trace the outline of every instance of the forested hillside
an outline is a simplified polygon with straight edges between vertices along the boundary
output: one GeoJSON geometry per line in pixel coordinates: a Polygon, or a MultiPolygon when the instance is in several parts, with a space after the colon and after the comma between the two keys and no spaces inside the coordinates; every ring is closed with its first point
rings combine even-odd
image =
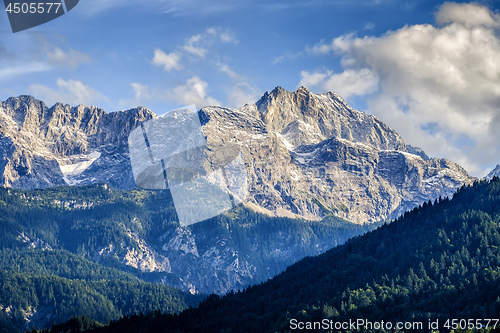
{"type": "Polygon", "coordinates": [[[168,191],[117,191],[105,185],[91,185],[83,187],[65,187],[26,191],[0,188],[0,195],[0,290],[0,326],[7,332],[34,327],[49,327],[80,315],[104,323],[122,316],[149,312],[156,310],[166,313],[178,312],[196,304],[203,298],[199,293],[237,289],[263,281],[279,273],[295,261],[308,255],[320,253],[374,226],[361,226],[346,222],[332,216],[320,222],[312,222],[298,219],[274,218],[255,213],[241,206],[213,219],[180,229],[170,195],[168,191]],[[188,293],[166,286],[168,283],[199,295],[194,297],[188,293]]]}
{"type": "MultiPolygon", "coordinates": [[[[500,314],[500,181],[496,176],[491,182],[482,181],[460,189],[451,200],[442,199],[427,203],[389,224],[316,257],[304,259],[270,281],[238,293],[232,293],[223,297],[212,295],[197,308],[187,310],[179,315],[165,315],[155,312],[145,317],[135,316],[125,318],[106,327],[88,331],[95,332],[287,332],[301,322],[305,325],[326,319],[334,324],[359,319],[375,322],[399,322],[422,323],[422,330],[429,330],[428,323],[438,321],[440,331],[449,331],[455,325],[483,325],[490,329],[497,324],[500,314]]],[[[309,330],[327,332],[331,327],[309,330]]]]}
{"type": "Polygon", "coordinates": [[[0,310],[0,332],[15,332],[28,327],[42,327],[63,322],[78,314],[105,323],[128,314],[140,313],[160,309],[165,313],[179,312],[190,306],[195,306],[201,300],[201,296],[194,296],[169,286],[144,282],[131,274],[97,264],[63,250],[28,249],[18,250],[5,249],[0,251],[0,310]]]}

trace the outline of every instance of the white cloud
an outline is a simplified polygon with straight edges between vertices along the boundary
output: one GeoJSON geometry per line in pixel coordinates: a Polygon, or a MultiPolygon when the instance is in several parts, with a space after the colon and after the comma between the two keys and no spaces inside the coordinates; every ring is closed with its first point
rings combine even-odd
{"type": "MultiPolygon", "coordinates": [[[[245,78],[232,69],[228,64],[221,61],[220,59],[231,60],[227,58],[221,57],[214,46],[220,45],[223,43],[237,44],[238,42],[230,30],[223,30],[219,27],[209,27],[200,33],[191,36],[185,40],[184,44],[178,45],[173,52],[168,54],[158,48],[154,51],[154,56],[151,63],[158,66],[162,66],[166,71],[183,68],[181,62],[193,72],[196,64],[200,62],[204,65],[210,66],[229,77],[234,81],[242,82],[245,78]]],[[[135,97],[121,99],[119,103],[121,107],[130,107],[142,103],[154,101],[169,102],[167,103],[175,102],[183,105],[194,104],[200,107],[210,105],[222,105],[216,98],[209,96],[208,91],[208,83],[197,76],[192,74],[186,78],[185,83],[177,85],[167,90],[156,87],[148,88],[150,87],[137,83],[132,83],[131,86],[135,97]]],[[[241,93],[235,93],[231,95],[242,97],[237,100],[244,100],[241,93]]],[[[182,77],[186,73],[180,72],[178,77],[182,77]]]]}
{"type": "Polygon", "coordinates": [[[57,89],[53,89],[47,86],[39,84],[34,84],[29,87],[28,91],[37,98],[44,100],[48,105],[58,102],[66,103],[74,105],[78,104],[91,105],[96,105],[101,101],[108,101],[107,97],[81,81],[71,80],[66,81],[58,77],[57,82],[57,89]]]}
{"type": "Polygon", "coordinates": [[[227,30],[220,32],[219,36],[221,41],[225,43],[238,44],[239,41],[235,38],[234,34],[228,30],[227,30]]]}
{"type": "Polygon", "coordinates": [[[366,22],[364,26],[363,27],[364,30],[374,30],[375,28],[375,24],[372,22],[366,22]]]}
{"type": "Polygon", "coordinates": [[[223,73],[229,76],[232,80],[236,82],[231,88],[226,90],[227,94],[225,107],[226,106],[233,108],[238,108],[243,106],[246,104],[254,104],[262,94],[260,90],[251,85],[247,82],[245,77],[237,73],[228,65],[218,61],[217,64],[217,68],[223,73]]]}
{"type": "Polygon", "coordinates": [[[30,34],[22,36],[23,44],[19,44],[11,40],[8,48],[0,43],[0,81],[15,79],[23,75],[54,70],[64,67],[69,67],[76,68],[79,64],[90,61],[90,56],[84,53],[76,51],[70,48],[66,51],[54,44],[54,42],[47,39],[42,35],[35,34],[30,34]]]}
{"type": "Polygon", "coordinates": [[[217,42],[237,44],[238,42],[231,31],[227,29],[223,31],[218,27],[209,27],[203,32],[192,36],[186,39],[184,45],[177,47],[177,50],[168,54],[157,48],[154,53],[153,64],[163,66],[166,71],[170,71],[172,69],[181,69],[181,58],[188,56],[194,56],[195,59],[204,59],[206,58],[210,48],[217,42]]]}
{"type": "Polygon", "coordinates": [[[209,27],[206,31],[209,35],[216,36],[217,34],[217,28],[215,27],[209,27]]]}
{"type": "Polygon", "coordinates": [[[133,88],[134,92],[134,98],[137,100],[141,100],[144,98],[149,98],[148,87],[147,85],[143,85],[139,83],[131,83],[131,87],[133,88]]]}
{"type": "Polygon", "coordinates": [[[153,96],[149,90],[149,86],[145,85],[136,82],[130,83],[133,93],[133,97],[129,98],[119,99],[119,106],[123,109],[128,109],[140,106],[144,106],[144,103],[153,96]]]}
{"type": "Polygon", "coordinates": [[[212,106],[221,105],[221,103],[212,97],[208,96],[208,83],[196,76],[194,76],[186,81],[186,83],[175,87],[174,89],[166,91],[163,98],[168,101],[174,101],[178,103],[186,105],[195,104],[199,108],[206,106],[212,106]]]}
{"type": "Polygon", "coordinates": [[[332,71],[328,70],[327,70],[323,72],[318,72],[311,73],[307,71],[301,71],[300,75],[301,79],[298,86],[314,87],[318,86],[322,88],[323,85],[325,81],[332,73],[332,71]]]}
{"type": "Polygon", "coordinates": [[[342,95],[373,94],[367,100],[368,112],[376,115],[403,135],[408,143],[421,146],[430,155],[449,158],[460,163],[475,175],[482,176],[486,169],[500,162],[500,132],[498,128],[500,120],[500,39],[495,29],[500,23],[500,17],[485,7],[477,4],[444,3],[437,12],[436,20],[444,26],[422,25],[407,26],[379,37],[358,38],[352,35],[347,35],[336,38],[330,43],[323,42],[315,46],[310,53],[325,54],[332,51],[342,57],[343,73],[333,74],[327,71],[314,73],[302,72],[301,82],[307,82],[322,88],[332,88],[342,95]],[[377,81],[379,90],[375,91],[377,81]]]}
{"type": "Polygon", "coordinates": [[[236,81],[242,80],[243,78],[243,77],[235,72],[229,65],[222,63],[220,62],[221,61],[217,62],[217,67],[221,72],[226,74],[227,75],[232,79],[236,81]]]}
{"type": "Polygon", "coordinates": [[[262,94],[258,89],[245,82],[239,82],[232,87],[228,94],[227,101],[229,107],[236,108],[242,107],[246,104],[254,104],[259,99],[262,94]]]}
{"type": "Polygon", "coordinates": [[[208,50],[200,45],[199,46],[201,39],[202,41],[202,36],[203,35],[199,34],[191,37],[186,41],[186,43],[183,48],[184,50],[193,55],[195,55],[201,58],[205,58],[207,51],[208,50]]]}
{"type": "Polygon", "coordinates": [[[358,70],[345,70],[344,72],[336,74],[328,70],[324,72],[316,72],[310,73],[306,71],[301,71],[301,80],[298,86],[315,87],[319,87],[324,91],[334,91],[345,98],[358,95],[366,95],[375,92],[378,88],[378,78],[376,74],[367,68],[365,68],[358,70]]]}
{"type": "Polygon", "coordinates": [[[331,45],[327,43],[326,43],[322,40],[321,42],[315,45],[311,48],[312,47],[307,47],[306,49],[307,53],[317,55],[323,55],[331,53],[333,51],[331,45]]]}
{"type": "MultiPolygon", "coordinates": [[[[139,105],[149,104],[152,102],[157,102],[171,104],[172,102],[183,106],[194,104],[198,108],[206,106],[212,106],[221,105],[221,103],[216,99],[208,95],[209,87],[208,83],[204,81],[197,76],[193,76],[184,83],[176,86],[171,89],[165,89],[151,88],[147,85],[135,82],[130,84],[133,92],[133,97],[126,99],[121,99],[119,102],[120,107],[125,108],[135,107],[139,105]]],[[[160,108],[156,111],[161,113],[160,108]]]]}
{"type": "Polygon", "coordinates": [[[36,62],[31,63],[27,63],[16,65],[11,64],[3,68],[0,68],[0,81],[5,81],[11,78],[17,78],[18,76],[32,73],[41,72],[47,71],[51,69],[51,67],[44,63],[36,62]]]}
{"type": "Polygon", "coordinates": [[[445,2],[440,8],[436,14],[436,22],[441,25],[451,23],[455,23],[462,24],[469,28],[482,25],[490,27],[498,27],[500,22],[500,16],[491,12],[488,8],[476,3],[470,3],[460,4],[452,2],[445,2]]]}
{"type": "Polygon", "coordinates": [[[90,56],[84,53],[76,51],[71,48],[68,52],[64,52],[60,47],[55,47],[52,51],[48,50],[47,53],[48,59],[51,64],[59,66],[63,65],[64,66],[69,66],[75,68],[81,63],[88,62],[90,61],[90,56]]]}
{"type": "Polygon", "coordinates": [[[276,57],[273,60],[273,64],[275,65],[281,63],[285,61],[293,61],[297,59],[298,57],[302,56],[303,52],[301,51],[295,53],[289,52],[291,51],[286,51],[283,55],[276,57]]]}
{"type": "Polygon", "coordinates": [[[173,69],[177,69],[178,70],[182,68],[181,61],[181,56],[176,52],[174,52],[167,54],[160,49],[155,49],[154,54],[154,56],[152,60],[152,63],[157,66],[161,66],[163,67],[165,71],[169,71],[173,69]]]}

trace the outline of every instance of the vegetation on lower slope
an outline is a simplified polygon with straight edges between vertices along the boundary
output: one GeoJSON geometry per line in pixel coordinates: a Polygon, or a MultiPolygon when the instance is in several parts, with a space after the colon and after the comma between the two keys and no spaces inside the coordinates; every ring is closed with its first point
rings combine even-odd
{"type": "Polygon", "coordinates": [[[144,282],[133,275],[100,265],[65,251],[58,250],[52,251],[40,249],[13,250],[5,249],[0,251],[0,308],[0,332],[15,332],[31,326],[42,327],[64,322],[77,314],[86,316],[100,322],[107,323],[111,320],[117,319],[127,314],[146,313],[159,309],[164,313],[175,313],[196,305],[201,300],[201,296],[194,296],[169,286],[144,282]]]}
{"type": "MultiPolygon", "coordinates": [[[[124,257],[142,250],[143,243],[167,257],[173,270],[187,267],[214,285],[232,279],[227,275],[231,267],[222,267],[217,270],[199,263],[194,255],[183,252],[183,246],[191,246],[189,242],[179,244],[180,251],[165,252],[162,247],[170,240],[160,241],[164,236],[177,231],[179,226],[169,191],[117,191],[105,185],[92,185],[81,187],[65,187],[27,191],[0,188],[0,268],[2,272],[0,279],[0,332],[10,332],[32,326],[41,328],[61,323],[74,316],[86,316],[87,324],[96,321],[105,323],[123,316],[149,312],[156,310],[166,313],[175,313],[197,304],[201,299],[167,286],[149,282],[179,281],[182,276],[167,272],[143,272],[125,263],[124,257]],[[214,275],[221,281],[212,281],[214,275]],[[109,248],[111,253],[102,256],[109,248]]],[[[318,222],[263,216],[240,206],[222,215],[184,229],[193,235],[200,257],[211,250],[237,255],[238,263],[248,262],[255,271],[251,273],[253,280],[243,281],[244,287],[267,279],[285,269],[288,265],[305,256],[320,253],[375,226],[359,226],[334,217],[318,222]]]]}
{"type": "Polygon", "coordinates": [[[336,331],[335,324],[359,319],[395,324],[401,322],[422,323],[422,330],[430,330],[427,323],[438,321],[440,331],[449,331],[457,320],[469,320],[493,328],[495,321],[487,322],[486,319],[500,319],[500,180],[495,178],[490,182],[482,181],[460,189],[451,200],[443,199],[426,203],[389,224],[316,257],[309,257],[291,266],[284,272],[270,281],[238,293],[231,293],[223,297],[211,295],[196,308],[189,309],[178,315],[166,315],[156,311],[146,316],[128,316],[105,327],[89,329],[85,332],[290,332],[296,323],[319,322],[325,319],[335,326],[308,330],[323,332],[336,331]]]}

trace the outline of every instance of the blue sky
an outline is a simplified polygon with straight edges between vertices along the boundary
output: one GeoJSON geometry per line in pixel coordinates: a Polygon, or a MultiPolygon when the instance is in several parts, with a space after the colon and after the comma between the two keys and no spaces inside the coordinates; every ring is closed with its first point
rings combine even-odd
{"type": "Polygon", "coordinates": [[[472,175],[483,176],[500,161],[500,56],[500,5],[498,1],[450,2],[419,0],[313,0],[309,1],[163,0],[81,0],[77,7],[62,17],[36,28],[12,34],[6,14],[0,15],[0,99],[29,93],[51,105],[58,101],[70,104],[96,105],[110,112],[143,105],[158,114],[188,104],[236,107],[255,102],[264,92],[280,86],[292,91],[304,84],[316,94],[335,90],[354,107],[375,115],[399,132],[407,143],[421,147],[431,156],[448,158],[464,166],[472,175]]]}

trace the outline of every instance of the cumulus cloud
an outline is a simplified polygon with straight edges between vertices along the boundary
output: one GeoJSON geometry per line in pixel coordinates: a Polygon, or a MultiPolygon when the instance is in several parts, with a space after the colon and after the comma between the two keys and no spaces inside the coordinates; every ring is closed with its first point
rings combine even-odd
{"type": "Polygon", "coordinates": [[[339,92],[345,91],[348,97],[356,94],[356,88],[362,94],[372,94],[367,97],[368,112],[373,113],[404,135],[408,143],[420,146],[432,156],[446,157],[461,163],[472,174],[481,176],[493,165],[500,162],[500,133],[494,122],[500,118],[500,39],[498,33],[500,18],[486,7],[476,4],[444,3],[436,13],[437,26],[427,24],[407,26],[379,37],[369,37],[359,38],[353,35],[347,35],[336,38],[331,42],[318,44],[311,50],[323,54],[332,52],[342,57],[343,74],[302,72],[302,81],[314,83],[321,88],[333,88],[339,92]]]}
{"type": "MultiPolygon", "coordinates": [[[[177,45],[169,54],[158,48],[154,52],[154,56],[150,63],[154,65],[163,67],[165,71],[178,70],[189,67],[189,76],[184,76],[185,82],[174,86],[168,89],[163,89],[156,87],[149,87],[136,82],[131,84],[133,93],[132,97],[121,99],[119,103],[121,107],[129,107],[154,101],[172,103],[177,103],[183,105],[194,104],[200,107],[211,105],[222,105],[219,101],[208,94],[209,84],[198,76],[192,74],[197,65],[209,66],[221,73],[228,76],[233,82],[234,86],[226,91],[230,90],[228,99],[232,103],[237,103],[249,100],[245,96],[251,95],[249,85],[243,82],[246,78],[235,71],[225,62],[231,60],[218,54],[215,46],[230,44],[237,45],[238,41],[230,30],[213,26],[185,39],[184,43],[177,45]],[[246,90],[241,87],[247,86],[246,90]]],[[[182,77],[188,73],[179,72],[177,78],[182,77]]]]}
{"type": "Polygon", "coordinates": [[[132,97],[128,98],[124,98],[119,100],[119,106],[123,109],[127,109],[136,107],[140,106],[144,106],[144,103],[148,100],[152,98],[152,94],[148,85],[144,85],[140,83],[134,82],[130,84],[132,91],[132,97]]]}
{"type": "Polygon", "coordinates": [[[327,70],[322,72],[318,71],[311,73],[307,71],[301,71],[300,75],[301,79],[298,85],[299,86],[313,87],[318,86],[322,86],[322,85],[329,76],[331,76],[332,72],[333,71],[327,70]]]}
{"type": "Polygon", "coordinates": [[[191,55],[195,56],[199,58],[205,58],[209,52],[209,48],[218,42],[234,44],[238,44],[238,40],[236,39],[234,35],[229,29],[223,30],[219,27],[209,27],[202,33],[194,35],[187,39],[182,49],[184,51],[191,55]]]}
{"type": "Polygon", "coordinates": [[[436,22],[441,25],[449,23],[457,23],[462,24],[469,28],[482,25],[490,27],[498,27],[500,22],[500,16],[491,12],[488,8],[476,3],[470,3],[460,4],[452,2],[445,2],[436,14],[436,22]]]}
{"type": "Polygon", "coordinates": [[[225,31],[220,32],[219,37],[221,41],[225,43],[238,44],[239,42],[235,37],[233,33],[226,29],[225,31]]]}
{"type": "Polygon", "coordinates": [[[323,55],[331,53],[333,51],[332,47],[330,43],[325,43],[325,41],[323,39],[321,42],[317,44],[312,47],[306,47],[306,49],[307,53],[317,55],[323,55]]]}
{"type": "Polygon", "coordinates": [[[161,66],[163,67],[165,71],[169,71],[173,69],[177,69],[178,70],[182,68],[181,63],[181,57],[178,53],[174,52],[167,54],[160,49],[155,49],[154,54],[154,56],[152,60],[152,63],[157,66],[161,66]]]}
{"type": "Polygon", "coordinates": [[[65,51],[53,42],[40,35],[28,35],[23,36],[28,47],[15,47],[18,45],[13,41],[7,43],[8,47],[1,43],[0,46],[0,81],[5,81],[18,78],[20,76],[36,73],[49,71],[66,67],[76,68],[80,64],[91,60],[90,56],[82,52],[76,51],[70,48],[65,51]]]}
{"type": "Polygon", "coordinates": [[[301,71],[301,80],[298,86],[319,87],[324,91],[335,91],[346,99],[352,96],[369,94],[375,92],[378,88],[378,76],[369,69],[364,68],[359,70],[352,70],[348,69],[341,73],[334,73],[331,71],[327,70],[323,72],[315,72],[311,73],[306,71],[301,71]]]}
{"type": "Polygon", "coordinates": [[[96,105],[101,101],[108,101],[107,97],[81,81],[73,80],[64,80],[58,77],[57,82],[57,89],[53,89],[47,86],[39,84],[34,84],[29,87],[28,91],[37,98],[44,100],[48,105],[58,102],[66,103],[74,105],[78,104],[91,105],[96,105]]]}
{"type": "Polygon", "coordinates": [[[221,103],[212,97],[208,96],[208,83],[196,76],[194,76],[186,81],[186,83],[175,87],[174,89],[166,91],[164,98],[167,100],[172,100],[178,103],[186,105],[195,104],[199,108],[206,106],[214,105],[220,105],[221,103]]]}

